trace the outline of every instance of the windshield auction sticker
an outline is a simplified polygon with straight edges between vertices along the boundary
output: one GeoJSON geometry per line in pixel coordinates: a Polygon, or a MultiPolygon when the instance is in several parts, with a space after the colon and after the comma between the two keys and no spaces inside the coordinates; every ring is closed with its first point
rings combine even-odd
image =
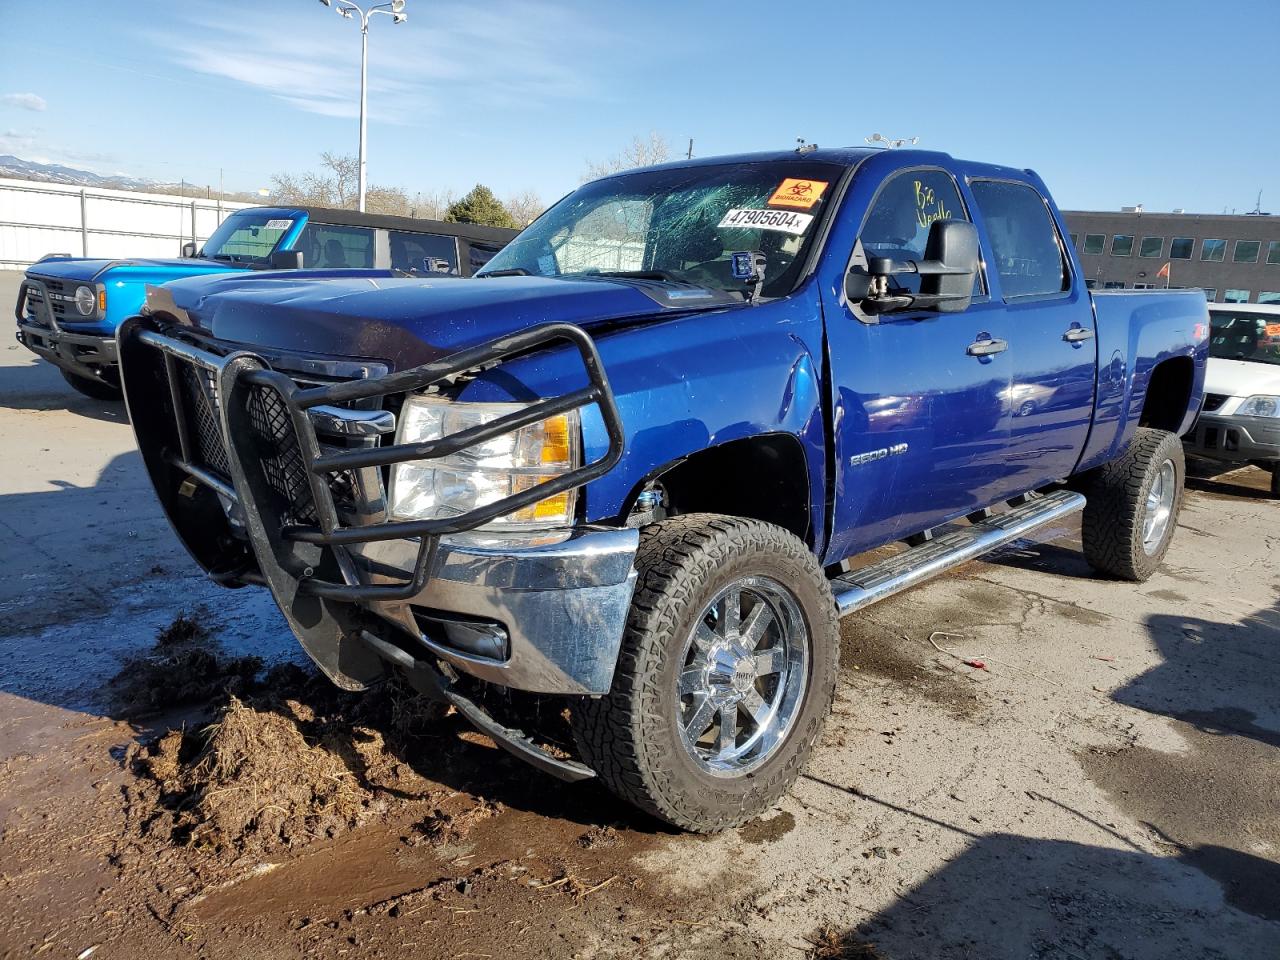
{"type": "Polygon", "coordinates": [[[271,219],[266,222],[263,229],[268,230],[287,230],[293,223],[293,219],[271,219]]]}
{"type": "Polygon", "coordinates": [[[814,215],[780,210],[734,208],[728,211],[718,225],[719,229],[754,229],[778,231],[800,236],[806,231],[814,219],[814,215]]]}
{"type": "Polygon", "coordinates": [[[809,209],[817,203],[828,186],[828,182],[791,178],[786,178],[768,200],[766,205],[809,209]]]}

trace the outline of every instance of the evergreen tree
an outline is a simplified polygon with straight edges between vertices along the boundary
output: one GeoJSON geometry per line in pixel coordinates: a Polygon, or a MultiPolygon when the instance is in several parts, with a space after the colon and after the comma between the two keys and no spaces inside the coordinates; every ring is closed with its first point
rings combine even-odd
{"type": "Polygon", "coordinates": [[[478,183],[470,192],[449,207],[444,218],[446,222],[466,223],[509,228],[514,228],[518,226],[511,215],[489,188],[478,183]]]}

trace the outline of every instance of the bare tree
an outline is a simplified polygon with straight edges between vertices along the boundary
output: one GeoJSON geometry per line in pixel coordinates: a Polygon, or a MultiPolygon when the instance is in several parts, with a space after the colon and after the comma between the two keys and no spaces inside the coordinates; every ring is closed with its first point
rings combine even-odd
{"type": "Polygon", "coordinates": [[[443,220],[448,210],[458,199],[458,194],[451,187],[441,190],[435,190],[427,192],[419,192],[414,196],[411,206],[413,216],[429,219],[443,220]]]}
{"type": "Polygon", "coordinates": [[[504,201],[504,205],[511,215],[518,227],[522,228],[532,222],[546,209],[546,205],[538,193],[532,190],[525,190],[508,196],[504,201]]]}
{"type": "Polygon", "coordinates": [[[584,182],[629,169],[661,163],[670,159],[670,146],[664,135],[651,131],[646,139],[638,135],[633,138],[632,143],[619,154],[613,156],[602,162],[588,161],[582,180],[584,182]]]}

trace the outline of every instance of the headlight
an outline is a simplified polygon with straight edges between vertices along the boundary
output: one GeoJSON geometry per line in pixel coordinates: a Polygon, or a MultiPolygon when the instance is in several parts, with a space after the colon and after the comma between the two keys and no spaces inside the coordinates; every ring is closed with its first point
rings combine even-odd
{"type": "MultiPolygon", "coordinates": [[[[579,418],[575,410],[506,434],[443,458],[397,464],[393,467],[389,500],[391,512],[397,519],[435,519],[453,517],[500,500],[575,469],[581,463],[579,418]]],[[[396,443],[411,443],[441,438],[496,419],[528,406],[516,403],[470,403],[415,396],[406,400],[401,413],[396,443]]],[[[570,489],[495,520],[488,526],[526,529],[566,526],[572,523],[577,491],[570,489]]]]}
{"type": "Polygon", "coordinates": [[[77,311],[84,316],[92,316],[98,306],[98,296],[90,286],[81,285],[75,290],[74,301],[77,311]]]}
{"type": "Polygon", "coordinates": [[[1267,418],[1280,418],[1280,397],[1272,396],[1258,395],[1247,398],[1241,406],[1235,411],[1236,415],[1267,418]]]}

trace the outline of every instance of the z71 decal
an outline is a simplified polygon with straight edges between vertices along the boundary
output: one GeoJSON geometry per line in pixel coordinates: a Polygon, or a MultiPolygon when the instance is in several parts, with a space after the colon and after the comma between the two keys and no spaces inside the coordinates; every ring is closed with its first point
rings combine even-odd
{"type": "Polygon", "coordinates": [[[769,230],[784,232],[795,235],[803,234],[814,219],[814,215],[777,210],[735,208],[728,211],[718,226],[721,229],[731,228],[769,230]]]}

